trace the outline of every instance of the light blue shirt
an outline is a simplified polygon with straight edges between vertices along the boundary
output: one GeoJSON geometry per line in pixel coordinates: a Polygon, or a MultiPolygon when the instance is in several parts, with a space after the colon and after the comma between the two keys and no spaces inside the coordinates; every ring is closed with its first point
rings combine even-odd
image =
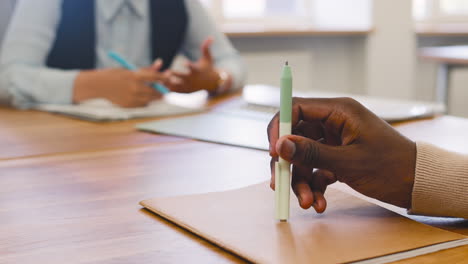
{"type": "MultiPolygon", "coordinates": [[[[8,101],[15,106],[21,108],[28,108],[40,103],[71,104],[74,82],[79,70],[63,70],[46,68],[46,59],[55,39],[57,26],[60,21],[62,0],[20,0],[17,6],[2,47],[0,54],[0,96],[3,101],[8,101]]],[[[96,0],[97,57],[96,68],[120,67],[115,62],[108,58],[107,52],[111,50],[119,53],[139,67],[145,67],[151,64],[151,37],[149,0],[96,0]]],[[[205,39],[210,36],[214,37],[214,42],[211,50],[217,67],[227,71],[234,77],[234,89],[241,87],[245,78],[245,72],[239,55],[225,36],[216,28],[215,24],[198,0],[185,0],[189,21],[186,37],[181,50],[182,54],[191,60],[196,60],[201,57],[200,46],[205,39]]]]}

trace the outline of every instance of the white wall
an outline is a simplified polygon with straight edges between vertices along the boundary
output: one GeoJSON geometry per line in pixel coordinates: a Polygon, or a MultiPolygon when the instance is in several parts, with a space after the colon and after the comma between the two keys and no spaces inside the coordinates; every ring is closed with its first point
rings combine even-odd
{"type": "Polygon", "coordinates": [[[468,118],[468,70],[465,66],[461,68],[457,68],[453,70],[451,75],[450,82],[451,83],[449,96],[450,110],[451,114],[468,118]]]}

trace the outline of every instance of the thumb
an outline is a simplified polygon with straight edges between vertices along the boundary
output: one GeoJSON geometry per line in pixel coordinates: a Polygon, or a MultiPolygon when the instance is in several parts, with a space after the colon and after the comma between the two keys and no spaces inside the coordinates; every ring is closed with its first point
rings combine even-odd
{"type": "Polygon", "coordinates": [[[203,43],[201,46],[201,51],[203,58],[204,59],[208,61],[208,62],[212,62],[213,60],[210,49],[212,44],[214,40],[212,37],[208,37],[203,43]]]}
{"type": "Polygon", "coordinates": [[[160,71],[161,67],[162,69],[163,64],[163,60],[160,58],[159,58],[155,60],[151,67],[152,69],[152,70],[156,71],[160,71]]]}
{"type": "Polygon", "coordinates": [[[279,156],[295,165],[313,168],[327,169],[333,172],[345,166],[345,155],[342,148],[345,147],[326,145],[301,136],[288,135],[290,136],[285,136],[279,139],[276,145],[276,149],[279,156]]]}

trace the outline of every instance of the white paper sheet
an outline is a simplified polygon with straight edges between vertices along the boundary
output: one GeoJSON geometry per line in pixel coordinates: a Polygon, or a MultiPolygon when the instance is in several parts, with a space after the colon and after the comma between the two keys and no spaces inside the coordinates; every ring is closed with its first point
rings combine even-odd
{"type": "Polygon", "coordinates": [[[133,108],[124,108],[116,105],[105,99],[100,98],[89,100],[77,105],[68,105],[46,104],[37,106],[36,109],[75,117],[82,119],[94,121],[108,121],[125,120],[134,118],[153,117],[160,117],[187,114],[200,112],[205,110],[204,105],[207,99],[207,94],[204,92],[189,94],[182,94],[170,93],[161,100],[155,101],[145,107],[133,108]]]}

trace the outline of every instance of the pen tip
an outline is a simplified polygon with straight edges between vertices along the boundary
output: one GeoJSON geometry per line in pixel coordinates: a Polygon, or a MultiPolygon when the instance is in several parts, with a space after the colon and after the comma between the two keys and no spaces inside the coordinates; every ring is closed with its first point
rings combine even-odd
{"type": "Polygon", "coordinates": [[[289,64],[288,60],[287,62],[286,60],[285,65],[288,66],[289,64]]]}

